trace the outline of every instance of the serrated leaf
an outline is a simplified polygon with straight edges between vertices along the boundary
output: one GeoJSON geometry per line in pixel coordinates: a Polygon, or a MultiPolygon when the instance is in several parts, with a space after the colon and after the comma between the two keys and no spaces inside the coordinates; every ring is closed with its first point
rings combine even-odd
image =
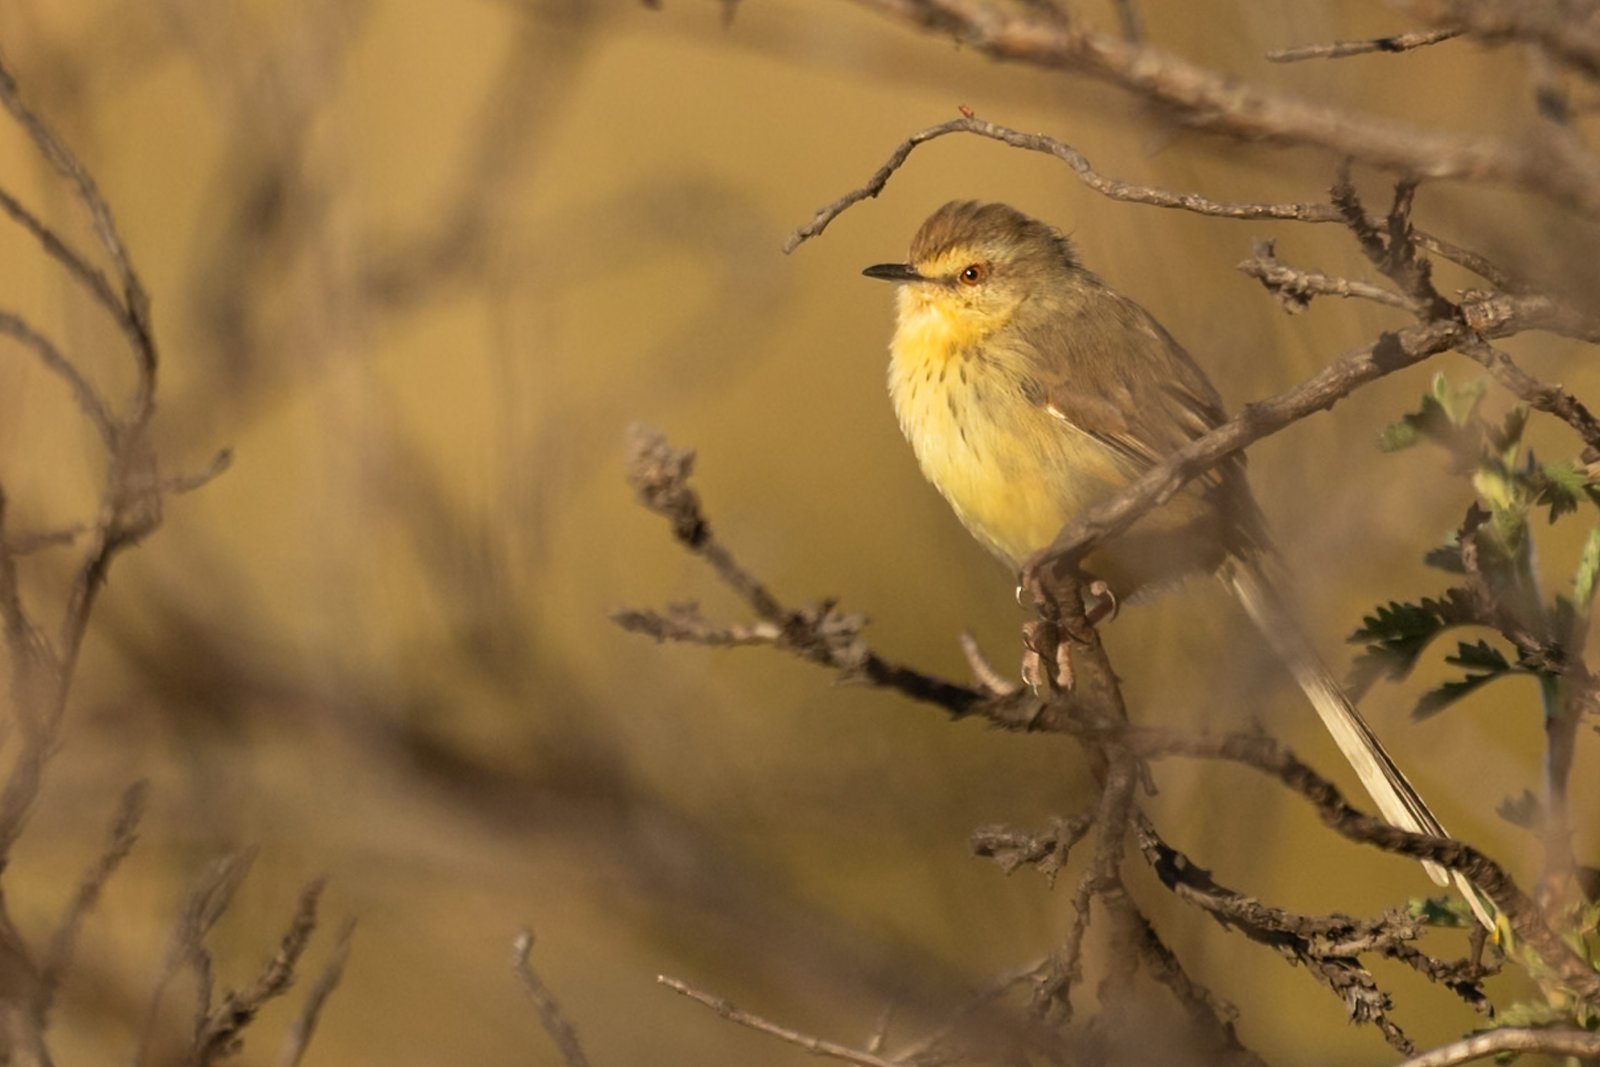
{"type": "Polygon", "coordinates": [[[1422,438],[1416,425],[1405,418],[1384,426],[1378,435],[1377,446],[1380,451],[1387,453],[1397,452],[1412,447],[1422,438]]]}
{"type": "Polygon", "coordinates": [[[1461,562],[1459,545],[1453,540],[1428,551],[1423,558],[1425,565],[1454,574],[1465,574],[1465,568],[1461,562]]]}
{"type": "Polygon", "coordinates": [[[1446,682],[1420,696],[1412,711],[1413,720],[1421,720],[1436,714],[1491,681],[1508,673],[1502,671],[1478,674],[1468,674],[1459,679],[1446,682]]]}
{"type": "Polygon", "coordinates": [[[1486,670],[1496,672],[1504,672],[1513,669],[1512,665],[1499,650],[1490,645],[1483,638],[1474,643],[1459,642],[1456,654],[1446,657],[1445,662],[1473,670],[1486,670]]]}
{"type": "Polygon", "coordinates": [[[1525,789],[1521,794],[1504,798],[1496,809],[1496,814],[1507,822],[1524,829],[1532,830],[1542,825],[1544,818],[1544,809],[1542,803],[1531,790],[1525,789]]]}
{"type": "Polygon", "coordinates": [[[1519,447],[1529,416],[1529,409],[1523,405],[1518,405],[1508,411],[1500,426],[1489,431],[1489,438],[1496,451],[1504,455],[1512,453],[1519,447]]]}
{"type": "Polygon", "coordinates": [[[1585,473],[1568,460],[1543,465],[1526,477],[1535,503],[1549,506],[1549,519],[1552,523],[1563,515],[1576,511],[1579,505],[1592,500],[1590,483],[1585,473]]]}

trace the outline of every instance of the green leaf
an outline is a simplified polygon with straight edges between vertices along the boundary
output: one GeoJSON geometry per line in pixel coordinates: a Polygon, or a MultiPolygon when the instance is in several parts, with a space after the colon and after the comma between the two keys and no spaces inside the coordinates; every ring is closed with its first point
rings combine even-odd
{"type": "Polygon", "coordinates": [[[1513,669],[1512,665],[1499,650],[1481,639],[1474,643],[1459,642],[1456,654],[1446,657],[1446,662],[1473,670],[1485,670],[1503,672],[1513,669]]]}
{"type": "Polygon", "coordinates": [[[1580,504],[1593,501],[1593,487],[1584,471],[1568,460],[1543,465],[1528,475],[1527,479],[1535,503],[1549,507],[1549,519],[1552,523],[1563,515],[1575,511],[1580,504]]]}
{"type": "Polygon", "coordinates": [[[1465,574],[1465,568],[1461,561],[1459,544],[1453,535],[1449,541],[1428,551],[1423,558],[1425,565],[1454,574],[1465,574]]]}
{"type": "Polygon", "coordinates": [[[1494,679],[1517,670],[1499,651],[1481,639],[1474,643],[1461,642],[1455,655],[1446,657],[1446,663],[1467,668],[1469,672],[1461,678],[1445,682],[1421,696],[1412,711],[1413,719],[1423,719],[1441,711],[1494,679]]]}
{"type": "Polygon", "coordinates": [[[1518,795],[1505,797],[1496,808],[1496,814],[1505,821],[1526,830],[1533,830],[1541,825],[1545,816],[1542,803],[1528,788],[1518,795]]]}
{"type": "Polygon", "coordinates": [[[1366,647],[1353,663],[1347,684],[1358,696],[1379,678],[1400,679],[1410,673],[1422,652],[1433,639],[1448,628],[1479,623],[1471,597],[1464,589],[1451,588],[1440,598],[1425,598],[1416,603],[1392,601],[1377,608],[1349,638],[1352,643],[1364,643],[1366,647]]]}
{"type": "Polygon", "coordinates": [[[1516,451],[1520,444],[1529,416],[1529,409],[1521,404],[1508,411],[1500,427],[1489,430],[1489,439],[1495,450],[1507,458],[1516,451]]]}
{"type": "Polygon", "coordinates": [[[1593,527],[1590,531],[1582,551],[1579,564],[1573,578],[1573,598],[1576,605],[1586,614],[1591,608],[1598,578],[1600,578],[1600,527],[1593,527]]]}
{"type": "Polygon", "coordinates": [[[1461,386],[1452,386],[1444,374],[1439,372],[1433,379],[1430,398],[1435,401],[1453,426],[1464,427],[1473,417],[1486,392],[1488,380],[1482,376],[1470,379],[1461,386]]]}

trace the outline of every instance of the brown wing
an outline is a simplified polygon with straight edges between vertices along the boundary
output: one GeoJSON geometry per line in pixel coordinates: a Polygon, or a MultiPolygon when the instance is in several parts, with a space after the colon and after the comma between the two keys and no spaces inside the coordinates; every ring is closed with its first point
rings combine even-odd
{"type": "Polygon", "coordinates": [[[1143,470],[1224,420],[1220,399],[1206,376],[1159,323],[1133,301],[1104,287],[1091,278],[1072,315],[1050,314],[1037,323],[1019,322],[1036,357],[1040,388],[1038,400],[1059,416],[1106,443],[1129,461],[1130,467],[1143,470]]]}
{"type": "MultiPolygon", "coordinates": [[[[1223,422],[1226,416],[1218,394],[1202,370],[1156,320],[1140,306],[1086,274],[1087,287],[1073,303],[1074,314],[1063,318],[1058,307],[1050,314],[1018,317],[1036,358],[1040,378],[1036,401],[1056,416],[1106,444],[1135,476],[1223,422]],[[1083,325],[1063,328],[1063,322],[1083,325]]],[[[1207,494],[1220,492],[1222,506],[1233,515],[1243,542],[1264,542],[1262,523],[1243,479],[1243,455],[1218,465],[1197,480],[1207,494]]]]}

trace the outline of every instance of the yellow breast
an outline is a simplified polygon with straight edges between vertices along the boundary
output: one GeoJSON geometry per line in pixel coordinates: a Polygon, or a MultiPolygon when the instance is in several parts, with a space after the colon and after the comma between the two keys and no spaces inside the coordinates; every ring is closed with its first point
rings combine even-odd
{"type": "Polygon", "coordinates": [[[910,442],[924,474],[947,499],[965,526],[988,548],[1015,567],[1051,541],[1062,526],[1081,509],[1127,481],[1127,475],[1103,445],[1053,416],[1023,394],[1024,367],[992,342],[999,324],[948,311],[908,286],[901,289],[899,324],[891,346],[889,389],[902,431],[910,442]]]}

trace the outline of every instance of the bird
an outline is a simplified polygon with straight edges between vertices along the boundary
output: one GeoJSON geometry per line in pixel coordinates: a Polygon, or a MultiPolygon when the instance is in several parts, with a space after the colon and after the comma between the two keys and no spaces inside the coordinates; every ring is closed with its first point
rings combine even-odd
{"type": "MultiPolygon", "coordinates": [[[[959,200],[937,208],[915,233],[905,262],[870,265],[864,275],[898,284],[896,325],[890,345],[888,388],[898,421],[925,477],[943,495],[969,533],[1016,572],[1053,541],[1063,525],[1227,418],[1220,396],[1203,370],[1151,313],[1085,268],[1071,240],[1055,228],[1004,203],[959,200]]],[[[1249,485],[1242,453],[1221,461],[1119,536],[1095,546],[1080,567],[1112,606],[1136,600],[1206,571],[1221,578],[1293,676],[1386,821],[1414,833],[1449,836],[1321,659],[1280,592],[1282,568],[1249,485]]],[[[1456,873],[1455,880],[1478,919],[1494,930],[1488,904],[1468,879],[1456,873]]],[[[1423,864],[1438,885],[1451,881],[1443,867],[1423,864]]]]}

